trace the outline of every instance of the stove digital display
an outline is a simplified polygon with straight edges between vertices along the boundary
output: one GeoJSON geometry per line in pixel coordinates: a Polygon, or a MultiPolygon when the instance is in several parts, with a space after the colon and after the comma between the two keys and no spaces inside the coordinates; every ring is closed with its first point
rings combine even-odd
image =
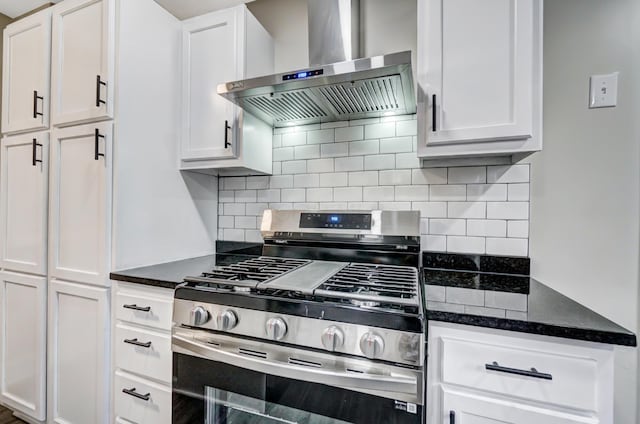
{"type": "Polygon", "coordinates": [[[371,214],[351,213],[338,214],[318,213],[301,213],[299,228],[335,229],[366,230],[371,230],[371,214]]]}

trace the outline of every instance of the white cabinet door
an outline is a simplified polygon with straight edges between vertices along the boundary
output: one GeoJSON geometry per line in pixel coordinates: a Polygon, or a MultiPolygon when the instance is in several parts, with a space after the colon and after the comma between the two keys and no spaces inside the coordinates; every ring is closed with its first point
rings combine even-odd
{"type": "Polygon", "coordinates": [[[53,130],[51,141],[49,235],[49,277],[101,285],[107,285],[110,260],[111,200],[112,127],[110,123],[97,124],[53,130]]]}
{"type": "Polygon", "coordinates": [[[420,0],[419,19],[421,31],[419,36],[418,70],[420,119],[426,123],[422,142],[428,146],[486,140],[529,139],[533,133],[534,50],[536,45],[535,19],[542,2],[538,0],[420,0]]]}
{"type": "Polygon", "coordinates": [[[49,124],[51,33],[51,10],[45,10],[20,20],[10,25],[4,30],[3,55],[2,132],[9,133],[48,128],[49,124]]]}
{"type": "Polygon", "coordinates": [[[512,401],[506,401],[467,393],[444,389],[443,393],[442,416],[438,424],[563,424],[596,424],[600,422],[595,418],[578,416],[567,413],[520,404],[512,401]]]}
{"type": "Polygon", "coordinates": [[[49,286],[49,359],[48,376],[49,416],[48,422],[66,424],[109,423],[109,378],[110,372],[109,359],[109,320],[108,289],[60,281],[52,280],[49,286]]]}
{"type": "Polygon", "coordinates": [[[0,157],[0,267],[10,270],[45,275],[47,271],[47,212],[49,148],[49,133],[37,133],[11,137],[3,139],[0,157]]]}
{"type": "Polygon", "coordinates": [[[183,27],[183,123],[181,156],[183,161],[209,159],[225,159],[237,157],[239,151],[238,138],[239,113],[235,105],[217,94],[217,86],[222,83],[242,79],[244,74],[244,53],[245,49],[244,20],[245,8],[242,6],[213,13],[186,21],[183,27]]]}
{"type": "Polygon", "coordinates": [[[0,275],[0,400],[11,408],[37,420],[43,421],[46,417],[46,278],[23,275],[4,271],[0,275]]]}
{"type": "Polygon", "coordinates": [[[66,0],[54,7],[52,18],[52,112],[54,125],[61,126],[113,116],[114,70],[114,0],[66,0]]]}

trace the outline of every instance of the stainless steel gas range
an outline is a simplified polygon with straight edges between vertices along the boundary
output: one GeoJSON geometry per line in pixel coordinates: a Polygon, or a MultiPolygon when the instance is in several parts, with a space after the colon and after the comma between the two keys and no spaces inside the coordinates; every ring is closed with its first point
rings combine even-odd
{"type": "Polygon", "coordinates": [[[190,276],[176,289],[172,343],[174,355],[173,388],[173,423],[307,423],[311,424],[352,423],[380,424],[421,423],[423,415],[423,376],[425,361],[424,321],[418,271],[420,257],[419,216],[417,212],[359,211],[286,211],[266,210],[261,229],[264,240],[263,255],[190,276]]]}

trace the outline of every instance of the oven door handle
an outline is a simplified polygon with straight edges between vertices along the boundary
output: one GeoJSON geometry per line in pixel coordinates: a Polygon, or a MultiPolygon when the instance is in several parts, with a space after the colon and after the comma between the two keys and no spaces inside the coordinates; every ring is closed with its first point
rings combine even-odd
{"type": "Polygon", "coordinates": [[[298,366],[282,362],[276,362],[256,357],[248,356],[220,349],[174,334],[172,338],[173,348],[177,347],[183,349],[190,354],[200,357],[255,371],[278,376],[346,388],[372,390],[413,394],[417,393],[418,387],[416,378],[408,376],[382,376],[363,373],[356,373],[333,371],[321,368],[298,366]]]}

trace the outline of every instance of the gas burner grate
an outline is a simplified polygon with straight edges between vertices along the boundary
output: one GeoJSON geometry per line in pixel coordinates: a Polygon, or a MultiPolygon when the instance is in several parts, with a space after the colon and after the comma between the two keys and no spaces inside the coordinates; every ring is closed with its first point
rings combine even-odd
{"type": "Polygon", "coordinates": [[[416,268],[384,265],[366,264],[350,264],[323,283],[315,290],[314,294],[332,297],[350,299],[355,302],[374,302],[391,304],[412,305],[418,304],[418,277],[416,268]]]}

